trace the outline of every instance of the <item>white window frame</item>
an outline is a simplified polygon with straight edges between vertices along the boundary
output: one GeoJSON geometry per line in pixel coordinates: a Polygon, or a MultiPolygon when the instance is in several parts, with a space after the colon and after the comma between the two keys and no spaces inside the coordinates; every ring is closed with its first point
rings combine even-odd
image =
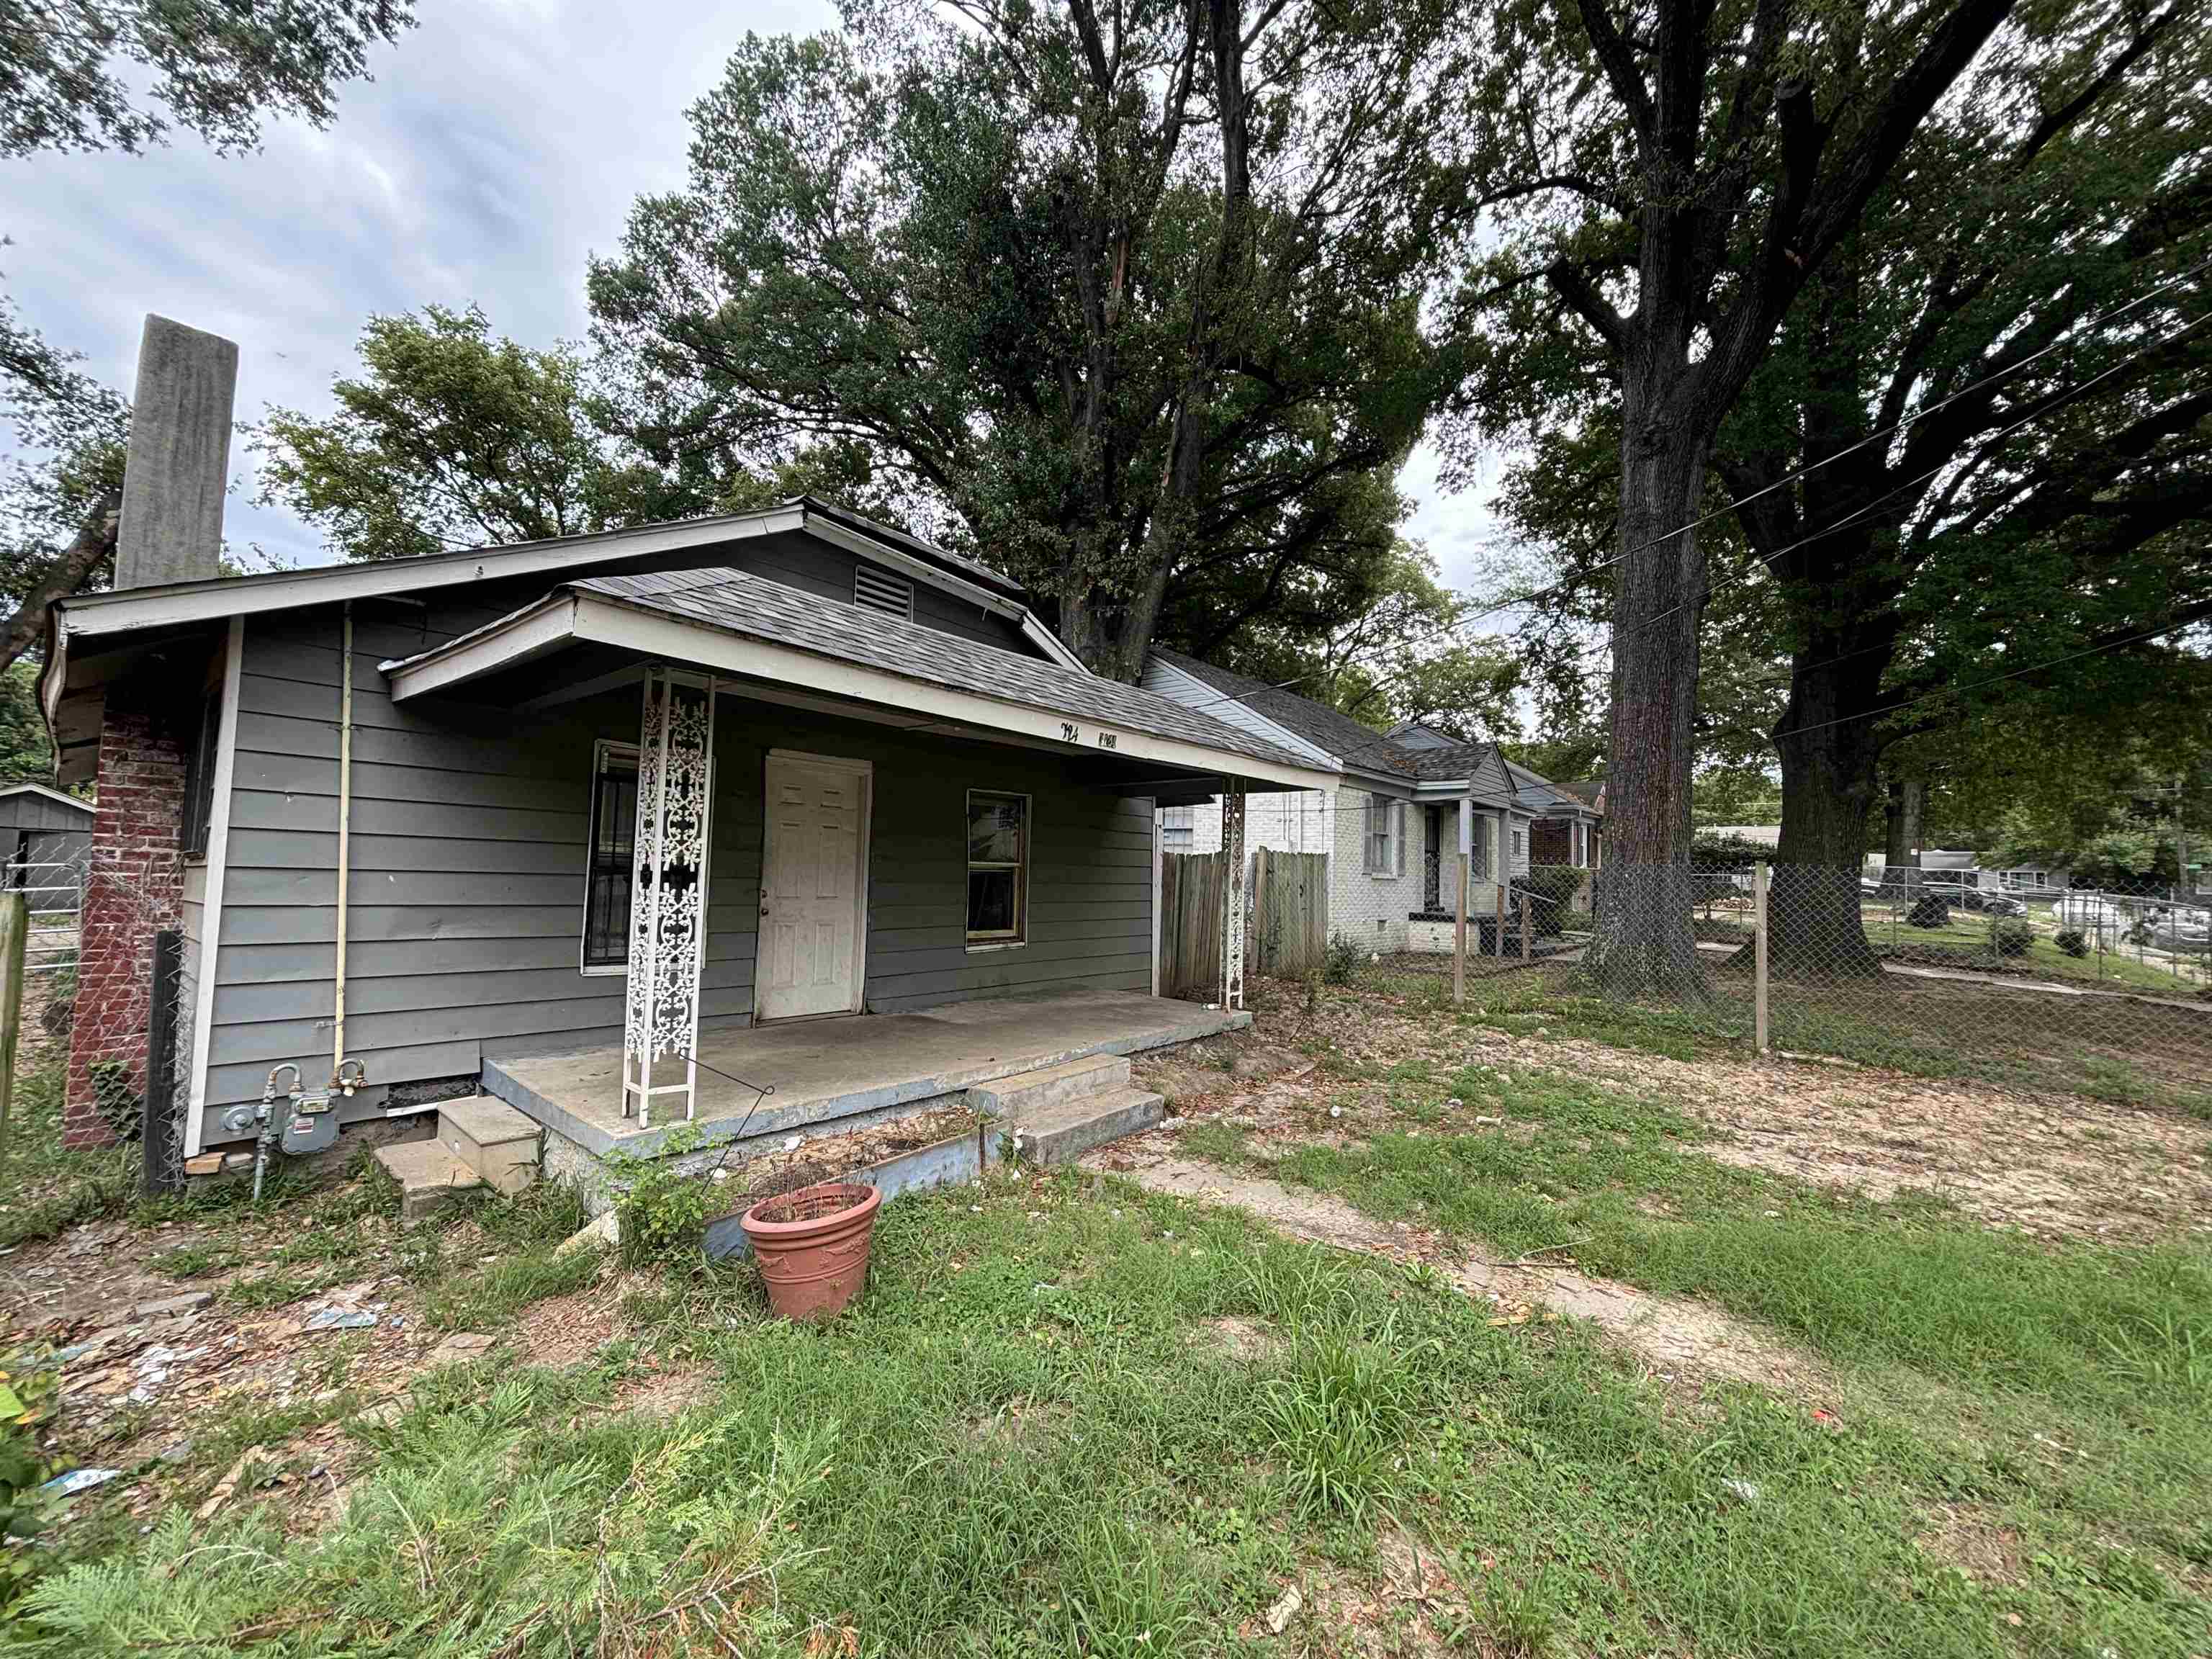
{"type": "Polygon", "coordinates": [[[1395,880],[1404,873],[1405,802],[1372,794],[1366,798],[1362,823],[1364,872],[1377,880],[1395,880]],[[1382,842],[1380,862],[1376,859],[1377,842],[1382,842]]]}
{"type": "MultiPolygon", "coordinates": [[[[610,759],[626,756],[635,768],[640,758],[638,744],[617,739],[602,738],[594,742],[587,803],[585,883],[578,942],[578,970],[586,977],[627,977],[628,969],[627,941],[623,960],[619,963],[590,963],[587,957],[592,902],[592,885],[600,779],[610,759]]],[[[634,902],[635,875],[633,866],[632,878],[634,902]]]]}
{"type": "Polygon", "coordinates": [[[1024,791],[969,787],[964,793],[961,836],[964,857],[963,903],[966,948],[970,953],[1020,948],[1028,943],[1027,928],[1030,919],[1030,892],[1035,822],[1033,796],[1024,791]],[[969,847],[974,804],[977,797],[1019,801],[1022,805],[1021,858],[1012,865],[988,860],[978,866],[969,847]],[[966,931],[969,878],[977,868],[988,869],[1012,868],[1016,872],[1016,927],[1006,933],[966,931]]]}

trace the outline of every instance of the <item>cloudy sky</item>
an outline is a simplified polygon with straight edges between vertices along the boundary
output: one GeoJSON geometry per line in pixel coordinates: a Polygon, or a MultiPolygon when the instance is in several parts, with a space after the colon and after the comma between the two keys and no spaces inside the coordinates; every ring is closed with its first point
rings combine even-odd
{"type": "MultiPolygon", "coordinates": [[[[497,331],[533,345],[586,333],[582,278],[587,254],[613,250],[633,198],[683,182],[687,106],[711,85],[742,33],[806,31],[834,24],[834,9],[814,0],[750,0],[729,8],[635,0],[620,6],[557,3],[559,0],[421,0],[422,25],[374,59],[375,82],[347,88],[327,132],[289,122],[270,125],[260,154],[224,160],[187,134],[165,151],[7,161],[0,269],[26,319],[58,344],[85,352],[91,371],[128,392],[143,313],[153,310],[240,343],[240,417],[254,421],[271,402],[323,412],[331,376],[353,367],[353,343],[366,316],[436,302],[482,304],[497,331]]],[[[1479,491],[1448,497],[1437,488],[1434,456],[1419,453],[1401,482],[1421,503],[1412,532],[1428,543],[1453,586],[1469,585],[1487,526],[1479,491]]],[[[234,547],[255,543],[283,563],[323,562],[315,532],[282,513],[252,506],[251,459],[234,450],[234,490],[225,532],[234,547]]]]}

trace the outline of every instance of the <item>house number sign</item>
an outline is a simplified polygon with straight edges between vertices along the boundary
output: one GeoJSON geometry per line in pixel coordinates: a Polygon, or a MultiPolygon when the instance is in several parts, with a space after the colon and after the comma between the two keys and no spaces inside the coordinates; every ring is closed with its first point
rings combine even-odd
{"type": "MultiPolygon", "coordinates": [[[[1060,723],[1060,731],[1063,740],[1073,744],[1082,744],[1084,740],[1082,729],[1074,723],[1064,721],[1060,723]]],[[[1118,743],[1117,734],[1110,732],[1098,731],[1094,733],[1096,746],[1109,750],[1116,749],[1118,743]]]]}

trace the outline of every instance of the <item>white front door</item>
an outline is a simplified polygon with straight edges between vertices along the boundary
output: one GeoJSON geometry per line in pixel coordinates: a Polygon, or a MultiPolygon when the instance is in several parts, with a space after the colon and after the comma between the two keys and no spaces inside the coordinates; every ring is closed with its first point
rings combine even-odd
{"type": "Polygon", "coordinates": [[[865,942],[865,876],[868,828],[870,770],[866,763],[774,753],[768,759],[761,910],[757,961],[757,1013],[763,1020],[860,1011],[865,942]]]}

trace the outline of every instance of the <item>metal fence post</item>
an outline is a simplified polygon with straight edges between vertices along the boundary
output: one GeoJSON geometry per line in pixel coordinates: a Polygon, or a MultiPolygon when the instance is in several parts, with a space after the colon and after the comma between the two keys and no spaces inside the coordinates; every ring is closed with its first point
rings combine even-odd
{"type": "Polygon", "coordinates": [[[161,929],[155,936],[142,1137],[143,1189],[149,1195],[182,1189],[182,1147],[175,1143],[179,1125],[173,1097],[176,1086],[176,1001],[182,961],[182,935],[177,929],[161,929]]]}
{"type": "Polygon", "coordinates": [[[15,1060],[20,1036],[21,1001],[29,915],[27,896],[19,890],[0,895],[0,1158],[4,1160],[15,1060]]]}
{"type": "Polygon", "coordinates": [[[1770,878],[1768,864],[1763,860],[1755,863],[1753,875],[1755,963],[1754,1003],[1754,1031],[1755,1052],[1762,1056],[1768,1051],[1769,1032],[1768,999],[1768,963],[1769,957],[1768,920],[1770,878]]]}
{"type": "Polygon", "coordinates": [[[1520,894],[1521,960],[1525,963],[1530,961],[1532,954],[1531,942],[1532,908],[1531,896],[1525,890],[1520,894]]]}

